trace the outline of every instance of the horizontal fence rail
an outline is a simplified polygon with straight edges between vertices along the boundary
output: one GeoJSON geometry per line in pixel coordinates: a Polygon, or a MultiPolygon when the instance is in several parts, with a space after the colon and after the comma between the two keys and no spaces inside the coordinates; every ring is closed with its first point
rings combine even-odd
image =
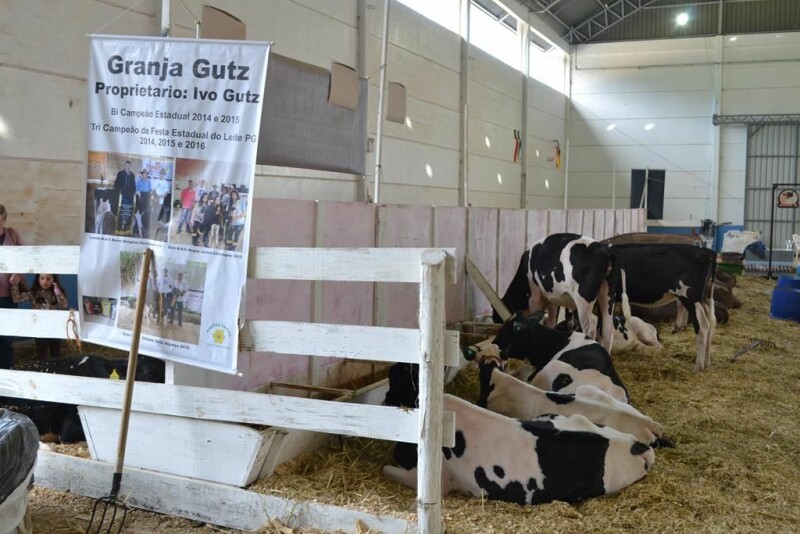
{"type": "MultiPolygon", "coordinates": [[[[364,405],[286,396],[195,387],[137,382],[132,404],[133,411],[202,419],[295,429],[414,443],[418,440],[417,411],[387,406],[364,405]]],[[[119,409],[122,403],[125,381],[49,374],[27,371],[0,371],[0,396],[119,409]]],[[[444,435],[443,446],[453,447],[454,416],[451,412],[443,418],[444,435]]]]}
{"type": "Polygon", "coordinates": [[[36,274],[34,273],[77,274],[78,270],[80,254],[80,247],[76,246],[18,246],[16,247],[0,247],[0,272],[5,273],[36,274]]]}
{"type": "MultiPolygon", "coordinates": [[[[268,248],[252,248],[248,257],[248,275],[253,278],[264,279],[338,281],[381,282],[396,282],[419,283],[421,279],[420,261],[422,255],[428,248],[354,248],[350,249],[334,248],[292,248],[270,247],[268,248]]],[[[446,279],[450,284],[456,280],[455,249],[442,249],[448,254],[446,279]]]]}
{"type": "MultiPolygon", "coordinates": [[[[334,357],[374,361],[387,361],[407,363],[419,363],[420,334],[418,329],[275,321],[247,321],[240,335],[240,350],[287,354],[334,357]]],[[[448,366],[458,366],[461,357],[458,331],[445,331],[444,364],[448,366]]]]}

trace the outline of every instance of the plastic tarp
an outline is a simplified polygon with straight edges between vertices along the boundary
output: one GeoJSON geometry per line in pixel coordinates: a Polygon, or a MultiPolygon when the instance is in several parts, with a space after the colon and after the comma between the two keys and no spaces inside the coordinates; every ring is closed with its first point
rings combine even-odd
{"type": "Polygon", "coordinates": [[[35,425],[28,417],[5,409],[0,409],[0,505],[23,483],[31,471],[36,459],[39,445],[39,434],[35,425]]]}
{"type": "Polygon", "coordinates": [[[31,518],[28,508],[28,490],[33,478],[33,467],[20,483],[0,506],[0,534],[33,534],[31,518]]]}

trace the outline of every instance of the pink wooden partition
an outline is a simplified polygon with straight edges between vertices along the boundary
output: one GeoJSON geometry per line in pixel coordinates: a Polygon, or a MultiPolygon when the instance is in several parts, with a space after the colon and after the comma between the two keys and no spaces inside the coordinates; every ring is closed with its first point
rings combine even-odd
{"type": "MultiPolygon", "coordinates": [[[[497,289],[497,277],[498,209],[488,208],[469,208],[467,215],[468,221],[467,254],[496,291],[497,289]]],[[[492,308],[489,302],[474,282],[470,280],[467,284],[467,306],[468,314],[473,317],[492,313],[492,308]]]]}
{"type": "Polygon", "coordinates": [[[584,226],[584,210],[572,209],[567,211],[567,227],[566,232],[575,234],[582,235],[584,226]]]}
{"type": "Polygon", "coordinates": [[[583,224],[583,228],[581,234],[586,236],[593,237],[595,233],[594,228],[594,213],[596,210],[588,209],[584,211],[583,224]]]}
{"type": "Polygon", "coordinates": [[[498,259],[497,270],[498,274],[495,289],[499,296],[502,296],[513,278],[518,267],[520,258],[526,249],[527,212],[523,210],[499,210],[498,229],[498,259]]]}
{"type": "Polygon", "coordinates": [[[550,210],[549,216],[548,235],[550,234],[567,232],[567,210],[550,210]]]}
{"type": "MultiPolygon", "coordinates": [[[[349,248],[371,248],[375,246],[376,206],[372,204],[345,202],[320,202],[317,207],[316,228],[316,246],[328,248],[344,247],[349,248]]],[[[372,325],[374,317],[374,284],[367,282],[341,282],[319,281],[315,283],[314,302],[314,321],[331,324],[372,325]]],[[[347,361],[337,358],[311,357],[311,370],[310,383],[317,385],[340,385],[363,374],[369,369],[362,361],[347,361]]]]}
{"type": "MultiPolygon", "coordinates": [[[[382,205],[378,208],[377,247],[412,247],[423,248],[431,246],[433,238],[433,208],[429,206],[405,205],[382,205]]],[[[377,299],[376,304],[375,325],[382,326],[412,328],[418,328],[417,318],[419,298],[419,284],[377,283],[376,288],[377,299]]]]}
{"type": "Polygon", "coordinates": [[[459,207],[434,207],[434,227],[433,246],[439,248],[455,248],[457,265],[456,264],[457,281],[455,285],[446,285],[446,296],[445,311],[447,324],[457,323],[467,318],[465,292],[466,285],[465,260],[467,236],[467,209],[459,207]]]}
{"type": "Polygon", "coordinates": [[[549,225],[549,210],[528,210],[527,215],[527,235],[526,248],[530,249],[535,242],[546,237],[549,233],[548,229],[549,225]]]}
{"type": "Polygon", "coordinates": [[[605,239],[605,218],[606,210],[600,209],[594,209],[593,212],[593,231],[592,235],[595,239],[600,240],[605,239]]]}
{"type": "MultiPolygon", "coordinates": [[[[628,231],[645,231],[643,210],[524,210],[396,205],[375,205],[358,203],[268,199],[255,199],[250,246],[349,247],[436,247],[456,249],[458,284],[447,288],[446,321],[450,324],[492,312],[489,302],[465,273],[463,256],[468,255],[501,296],[516,271],[521,254],[536,241],[552,233],[572,231],[600,239],[628,231]]],[[[262,280],[248,280],[245,318],[253,320],[277,320],[405,327],[417,327],[418,287],[414,284],[387,284],[262,280]]],[[[246,389],[289,379],[321,385],[339,385],[342,380],[364,373],[366,366],[338,359],[242,352],[240,358],[241,379],[229,379],[229,387],[246,389]]]]}
{"type": "Polygon", "coordinates": [[[615,214],[616,210],[610,209],[605,209],[604,211],[605,215],[604,216],[605,220],[604,225],[605,230],[604,233],[605,238],[611,237],[615,235],[615,214]]]}
{"type": "MultiPolygon", "coordinates": [[[[314,247],[316,202],[303,200],[254,199],[250,247],[314,247]]],[[[246,307],[245,318],[251,320],[273,320],[309,322],[313,320],[313,283],[309,281],[251,280],[247,281],[246,307]]],[[[266,353],[252,353],[240,352],[240,370],[246,375],[245,383],[240,385],[242,389],[247,389],[300,374],[309,372],[309,358],[301,356],[266,353]]]]}

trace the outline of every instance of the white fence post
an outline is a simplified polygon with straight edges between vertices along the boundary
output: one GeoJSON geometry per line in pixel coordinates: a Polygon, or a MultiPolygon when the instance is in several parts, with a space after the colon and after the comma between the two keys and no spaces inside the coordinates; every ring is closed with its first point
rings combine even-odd
{"type": "Polygon", "coordinates": [[[419,317],[421,357],[419,379],[419,418],[417,506],[419,531],[424,534],[442,532],[442,495],[441,491],[443,387],[444,369],[445,293],[445,253],[440,250],[430,250],[422,254],[419,317]]]}

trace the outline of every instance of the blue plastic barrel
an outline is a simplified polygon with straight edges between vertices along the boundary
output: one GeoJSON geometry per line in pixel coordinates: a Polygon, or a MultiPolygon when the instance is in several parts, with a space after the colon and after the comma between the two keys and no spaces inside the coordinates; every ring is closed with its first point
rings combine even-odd
{"type": "Polygon", "coordinates": [[[781,319],[788,319],[800,322],[800,278],[793,276],[780,276],[772,294],[770,314],[772,318],[781,319]]]}
{"type": "Polygon", "coordinates": [[[800,289],[800,278],[796,276],[792,275],[782,275],[778,278],[776,287],[779,287],[789,289],[800,289]]]}

